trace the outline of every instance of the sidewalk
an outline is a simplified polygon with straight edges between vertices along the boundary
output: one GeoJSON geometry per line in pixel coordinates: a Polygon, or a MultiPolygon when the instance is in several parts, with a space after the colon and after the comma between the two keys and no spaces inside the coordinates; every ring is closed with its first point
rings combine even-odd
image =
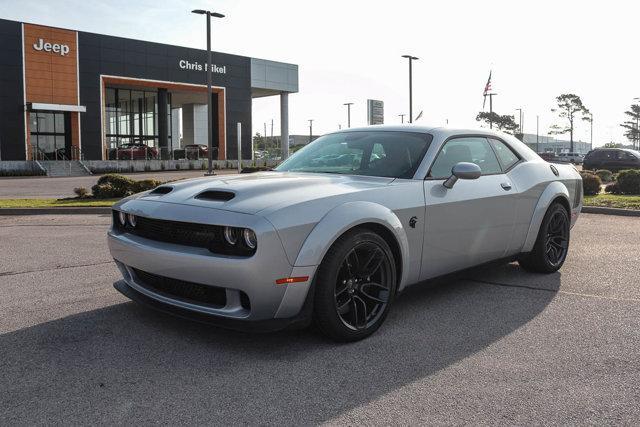
{"type": "MultiPolygon", "coordinates": [[[[71,177],[59,177],[55,178],[47,177],[32,177],[0,178],[0,199],[29,198],[63,198],[75,196],[73,189],[79,187],[85,187],[90,191],[91,187],[95,185],[100,175],[95,175],[91,176],[71,177]]],[[[185,170],[183,171],[175,171],[121,174],[136,180],[149,179],[156,179],[164,181],[177,179],[203,177],[205,172],[201,170],[185,170]]],[[[238,172],[235,170],[216,170],[216,174],[223,175],[235,174],[238,172]]]]}

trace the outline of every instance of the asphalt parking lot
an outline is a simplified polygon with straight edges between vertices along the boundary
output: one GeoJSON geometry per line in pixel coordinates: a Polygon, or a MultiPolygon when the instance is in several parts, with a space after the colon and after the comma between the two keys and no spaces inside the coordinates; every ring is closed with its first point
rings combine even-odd
{"type": "Polygon", "coordinates": [[[386,323],[371,339],[348,345],[336,345],[310,330],[257,335],[226,331],[169,317],[129,302],[111,287],[120,276],[109,257],[105,240],[108,216],[62,216],[0,217],[0,425],[29,424],[318,424],[609,424],[638,425],[640,417],[640,219],[584,214],[573,231],[570,255],[561,272],[547,276],[524,273],[514,264],[474,270],[459,278],[411,288],[398,299],[386,323]]]}

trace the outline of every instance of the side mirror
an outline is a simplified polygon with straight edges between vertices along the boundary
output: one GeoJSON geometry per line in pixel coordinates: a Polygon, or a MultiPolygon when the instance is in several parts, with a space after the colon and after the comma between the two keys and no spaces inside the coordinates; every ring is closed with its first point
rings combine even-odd
{"type": "Polygon", "coordinates": [[[453,174],[442,184],[448,189],[452,188],[458,179],[464,179],[471,180],[479,178],[481,175],[481,168],[477,164],[468,162],[459,162],[453,166],[451,173],[453,174]]]}

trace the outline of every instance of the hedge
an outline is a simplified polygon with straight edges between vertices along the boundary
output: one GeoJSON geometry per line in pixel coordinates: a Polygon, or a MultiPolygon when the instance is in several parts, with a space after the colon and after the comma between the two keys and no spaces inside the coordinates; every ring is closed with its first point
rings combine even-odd
{"type": "Polygon", "coordinates": [[[633,170],[624,170],[619,172],[617,176],[617,185],[620,193],[630,195],[640,195],[640,170],[635,169],[633,170]]]}
{"type": "Polygon", "coordinates": [[[118,198],[153,189],[164,182],[152,179],[147,179],[136,181],[122,175],[114,174],[107,174],[99,177],[97,184],[92,187],[92,191],[93,197],[99,199],[118,198]]]}
{"type": "Polygon", "coordinates": [[[602,182],[599,176],[591,172],[583,171],[580,174],[582,178],[583,184],[583,194],[591,196],[596,195],[600,192],[600,187],[601,189],[602,182]]]}

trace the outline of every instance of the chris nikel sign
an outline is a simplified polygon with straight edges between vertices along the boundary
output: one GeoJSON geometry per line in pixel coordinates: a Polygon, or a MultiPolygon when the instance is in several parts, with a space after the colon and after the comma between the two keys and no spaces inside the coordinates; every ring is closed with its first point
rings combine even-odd
{"type": "MultiPolygon", "coordinates": [[[[186,70],[203,71],[207,70],[207,64],[201,64],[198,62],[192,62],[182,59],[178,63],[180,69],[186,70]]],[[[222,74],[226,74],[227,68],[226,70],[226,66],[219,66],[215,64],[212,64],[212,73],[222,74]]]]}
{"type": "Polygon", "coordinates": [[[70,50],[69,46],[65,44],[62,44],[46,42],[40,37],[33,45],[33,49],[37,51],[52,52],[64,56],[68,54],[70,50]]]}

